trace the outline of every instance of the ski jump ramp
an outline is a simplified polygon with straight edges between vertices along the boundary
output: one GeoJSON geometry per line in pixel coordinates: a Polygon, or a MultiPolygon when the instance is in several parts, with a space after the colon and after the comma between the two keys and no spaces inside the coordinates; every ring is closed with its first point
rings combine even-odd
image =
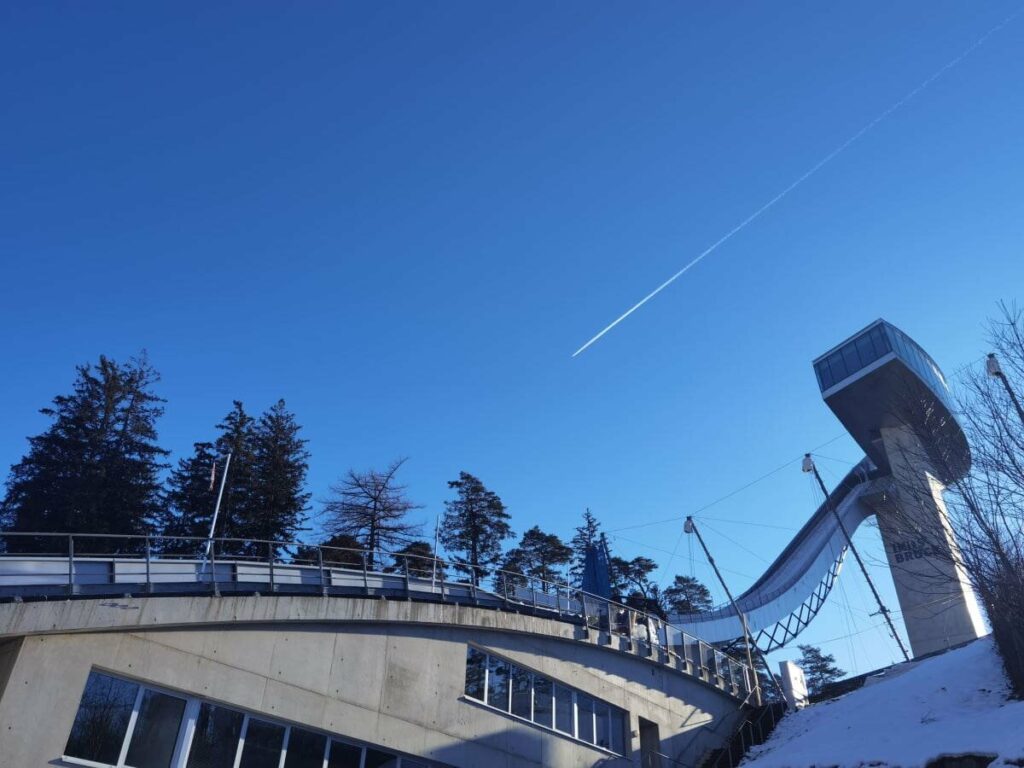
{"type": "MultiPolygon", "coordinates": [[[[813,361],[822,397],[867,454],[836,487],[765,573],[736,600],[757,645],[766,653],[790,643],[819,612],[842,569],[848,546],[836,515],[851,534],[869,517],[876,514],[906,628],[915,657],[953,646],[986,633],[976,600],[959,563],[959,554],[942,497],[945,486],[963,477],[970,468],[970,453],[964,433],[957,422],[945,379],[933,359],[901,330],[879,319],[813,361]]],[[[674,623],[708,642],[723,643],[744,637],[737,611],[730,605],[704,613],[675,615],[674,623]]]]}

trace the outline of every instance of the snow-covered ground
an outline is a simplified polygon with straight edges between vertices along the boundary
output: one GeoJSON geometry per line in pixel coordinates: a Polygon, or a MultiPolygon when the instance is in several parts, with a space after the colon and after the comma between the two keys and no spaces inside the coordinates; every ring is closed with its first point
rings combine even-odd
{"type": "Polygon", "coordinates": [[[843,697],[812,706],[784,718],[769,741],[751,751],[742,768],[786,768],[884,766],[907,768],[923,766],[938,756],[971,753],[998,755],[991,768],[1007,765],[1024,766],[1024,701],[1009,700],[1006,679],[990,638],[984,638],[964,647],[924,661],[894,667],[887,676],[869,679],[864,687],[843,697]]]}

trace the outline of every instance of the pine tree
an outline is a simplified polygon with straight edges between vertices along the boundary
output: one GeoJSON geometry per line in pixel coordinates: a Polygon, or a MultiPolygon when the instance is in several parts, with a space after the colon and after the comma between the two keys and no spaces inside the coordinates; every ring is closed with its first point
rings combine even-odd
{"type": "Polygon", "coordinates": [[[519,547],[513,547],[506,551],[502,557],[494,574],[493,584],[496,592],[507,596],[513,594],[516,588],[528,586],[529,580],[526,574],[527,566],[525,552],[519,547]]]}
{"type": "MultiPolygon", "coordinates": [[[[302,525],[311,495],[304,490],[309,454],[305,447],[307,441],[299,437],[300,428],[292,413],[287,410],[284,399],[280,399],[261,416],[254,428],[250,502],[245,514],[247,536],[268,541],[285,542],[294,540],[302,525]]],[[[276,555],[281,546],[272,546],[276,555]]]]}
{"type": "Polygon", "coordinates": [[[551,591],[556,581],[563,581],[559,577],[563,568],[569,561],[572,551],[557,535],[543,532],[537,525],[524,533],[518,546],[521,556],[522,572],[532,578],[540,581],[540,589],[545,592],[551,591]]]}
{"type": "Polygon", "coordinates": [[[166,495],[167,509],[163,517],[162,534],[172,540],[163,542],[170,552],[189,552],[202,544],[172,541],[175,536],[208,537],[221,481],[225,485],[213,537],[229,541],[218,541],[216,552],[223,555],[241,555],[263,558],[279,554],[282,546],[264,543],[294,540],[304,519],[310,494],[304,491],[308,454],[305,448],[306,441],[299,437],[300,427],[281,399],[256,421],[246,412],[243,403],[235,400],[231,410],[215,428],[221,432],[214,443],[196,443],[192,457],[181,460],[168,479],[166,495]],[[216,472],[211,485],[211,474],[215,464],[216,472]]]}
{"type": "MultiPolygon", "coordinates": [[[[162,512],[159,478],[167,452],[157,445],[156,420],[163,414],[162,400],[152,390],[159,377],[144,355],[122,365],[102,355],[97,365],[79,365],[71,394],[54,397],[53,406],[40,411],[53,421],[45,433],[29,438],[29,452],[10,470],[0,514],[8,530],[108,534],[146,534],[162,512]]],[[[77,551],[122,551],[139,548],[137,541],[80,538],[75,544],[77,551]]],[[[8,537],[9,551],[41,551],[54,548],[54,541],[28,537],[8,537]]]]}
{"type": "Polygon", "coordinates": [[[835,666],[835,657],[830,654],[823,654],[819,647],[808,645],[798,645],[801,655],[798,665],[803,669],[809,694],[818,694],[825,686],[842,678],[847,673],[835,666]]]}
{"type": "Polygon", "coordinates": [[[620,601],[632,597],[646,600],[650,598],[656,586],[649,579],[650,574],[658,568],[657,564],[649,558],[640,556],[630,560],[615,556],[610,559],[609,567],[613,595],[620,601]]]}
{"type": "Polygon", "coordinates": [[[602,538],[600,524],[588,507],[583,514],[583,524],[575,529],[575,534],[570,543],[572,551],[569,574],[572,583],[579,585],[583,577],[587,549],[592,546],[602,545],[602,538]]]}
{"type": "Polygon", "coordinates": [[[396,476],[406,459],[393,461],[384,471],[370,470],[361,473],[350,469],[345,478],[330,488],[334,496],[324,504],[324,514],[328,517],[324,528],[331,533],[348,535],[357,540],[362,548],[368,550],[369,568],[377,564],[379,550],[407,544],[419,533],[422,526],[409,522],[406,518],[411,511],[422,508],[408,499],[405,486],[397,482],[396,476]]]}
{"type": "Polygon", "coordinates": [[[430,543],[420,540],[411,542],[392,554],[394,562],[383,570],[388,573],[405,573],[407,568],[410,576],[425,578],[433,576],[444,578],[445,573],[443,565],[438,561],[430,543]]]}
{"type": "MultiPolygon", "coordinates": [[[[319,545],[325,567],[359,569],[363,568],[362,548],[359,542],[353,537],[341,534],[330,537],[319,545]]],[[[318,565],[318,559],[317,546],[302,545],[297,548],[293,558],[294,562],[304,565],[318,565]]]]}
{"type": "Polygon", "coordinates": [[[508,522],[510,518],[499,496],[488,488],[477,478],[467,472],[461,472],[458,480],[449,481],[448,486],[456,491],[456,498],[445,502],[446,510],[442,523],[441,540],[447,551],[457,553],[456,561],[461,564],[461,569],[469,574],[473,584],[479,584],[482,577],[500,560],[502,542],[514,535],[508,522]]]}
{"type": "Polygon", "coordinates": [[[672,584],[664,590],[664,596],[667,607],[671,612],[679,614],[699,613],[710,610],[714,605],[710,591],[701,581],[691,576],[676,575],[672,584]]]}
{"type": "Polygon", "coordinates": [[[261,554],[254,545],[246,540],[253,537],[247,527],[254,504],[253,480],[254,476],[255,438],[255,421],[245,410],[242,401],[235,400],[231,411],[216,426],[220,433],[215,442],[216,454],[225,459],[230,453],[230,463],[219,471],[227,471],[227,477],[223,478],[224,486],[214,537],[233,540],[218,544],[218,553],[238,555],[254,555],[261,554]]]}
{"type": "MultiPolygon", "coordinates": [[[[164,496],[165,508],[159,524],[160,533],[163,538],[157,541],[157,549],[164,553],[182,554],[195,553],[202,549],[204,543],[192,539],[208,537],[216,499],[216,486],[213,468],[217,459],[213,444],[208,442],[194,443],[193,454],[189,457],[180,459],[177,466],[170,474],[164,496]]],[[[219,466],[223,470],[223,460],[219,466]]]]}

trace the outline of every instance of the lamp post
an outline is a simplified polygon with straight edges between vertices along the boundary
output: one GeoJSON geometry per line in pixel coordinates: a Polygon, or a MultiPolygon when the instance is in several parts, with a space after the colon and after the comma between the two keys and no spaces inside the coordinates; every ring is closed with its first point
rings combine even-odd
{"type": "Polygon", "coordinates": [[[1015,407],[1022,424],[1024,424],[1024,409],[1021,404],[1002,369],[998,360],[994,353],[989,353],[986,362],[986,370],[989,375],[1000,380],[1015,407]]]}
{"type": "Polygon", "coordinates": [[[831,498],[814,463],[810,453],[806,453],[803,460],[802,471],[806,473],[812,473],[825,497],[825,503],[834,516],[846,540],[848,547],[853,554],[868,584],[879,607],[879,611],[884,618],[894,639],[897,643],[905,660],[909,662],[911,658],[896,630],[888,609],[883,602],[858,552],[846,527],[834,506],[831,498]]]}

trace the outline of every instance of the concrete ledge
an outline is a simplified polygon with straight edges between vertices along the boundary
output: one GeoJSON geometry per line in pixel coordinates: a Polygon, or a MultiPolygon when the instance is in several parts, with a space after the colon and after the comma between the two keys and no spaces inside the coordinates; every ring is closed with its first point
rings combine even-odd
{"type": "Polygon", "coordinates": [[[160,629],[204,628],[270,625],[311,625],[352,624],[428,625],[480,630],[490,630],[582,643],[614,656],[626,655],[734,698],[731,692],[688,673],[673,655],[659,649],[649,656],[643,643],[622,641],[609,644],[609,636],[588,630],[584,626],[526,614],[455,604],[362,598],[340,598],[297,595],[225,595],[220,597],[210,596],[101,598],[0,604],[0,641],[13,638],[75,633],[132,632],[160,629]]]}

